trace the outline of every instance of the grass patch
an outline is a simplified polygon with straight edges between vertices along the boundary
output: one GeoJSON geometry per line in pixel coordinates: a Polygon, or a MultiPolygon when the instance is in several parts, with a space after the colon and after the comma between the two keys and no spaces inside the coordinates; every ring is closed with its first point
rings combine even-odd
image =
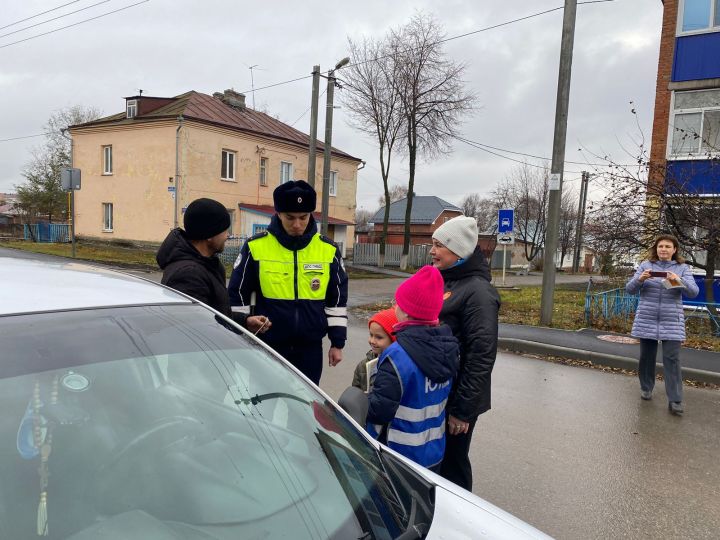
{"type": "MultiPolygon", "coordinates": [[[[498,289],[502,302],[499,316],[500,322],[506,323],[532,325],[539,325],[540,317],[541,293],[541,287],[534,286],[515,289],[498,289]]],[[[575,330],[585,327],[584,312],[585,293],[583,284],[581,291],[574,287],[556,287],[554,297],[552,327],[575,330]]]]}
{"type": "MultiPolygon", "coordinates": [[[[518,290],[504,289],[499,290],[502,301],[500,312],[500,322],[538,326],[540,319],[541,287],[523,287],[518,290]]],[[[552,327],[570,330],[577,330],[587,327],[584,309],[586,284],[568,284],[556,287],[554,297],[552,327]]],[[[687,338],[683,345],[692,348],[720,352],[720,337],[712,336],[712,330],[708,321],[689,317],[686,321],[686,330],[687,338]]],[[[595,322],[592,328],[629,335],[632,328],[633,318],[618,318],[595,322]]]]}
{"type": "MultiPolygon", "coordinates": [[[[145,249],[137,247],[126,247],[110,245],[105,245],[76,242],[76,260],[80,260],[106,263],[124,267],[152,270],[158,269],[155,259],[155,250],[145,249]]],[[[72,244],[40,243],[7,240],[0,242],[0,247],[9,248],[38,253],[67,257],[72,257],[72,244]]]]}
{"type": "MultiPolygon", "coordinates": [[[[502,302],[498,320],[504,323],[540,326],[541,286],[529,286],[516,289],[498,289],[502,302]]],[[[569,330],[578,330],[587,327],[584,310],[586,284],[568,284],[556,287],[554,297],[552,327],[569,330]]],[[[720,352],[720,337],[713,336],[708,321],[700,320],[696,318],[688,318],[686,322],[687,338],[683,345],[692,348],[720,352]]],[[[629,335],[632,327],[632,318],[627,319],[612,319],[605,322],[593,324],[593,328],[629,335]]],[[[387,308],[391,305],[389,301],[355,307],[359,315],[364,316],[387,308]]]]}

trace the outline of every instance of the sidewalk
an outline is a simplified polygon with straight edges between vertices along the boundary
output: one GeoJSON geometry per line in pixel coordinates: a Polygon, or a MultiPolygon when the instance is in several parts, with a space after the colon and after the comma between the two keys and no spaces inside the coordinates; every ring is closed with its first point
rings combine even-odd
{"type": "MultiPolygon", "coordinates": [[[[501,323],[499,327],[499,347],[509,351],[533,354],[557,356],[572,359],[589,361],[595,364],[625,369],[638,370],[639,344],[630,344],[599,339],[598,335],[625,338],[629,336],[590,329],[584,329],[576,331],[521,325],[501,323]]],[[[720,353],[688,348],[682,348],[680,355],[684,378],[720,385],[720,353]]],[[[661,347],[658,347],[658,371],[662,373],[661,347]]]]}
{"type": "MultiPolygon", "coordinates": [[[[533,326],[502,323],[499,326],[499,348],[514,352],[555,356],[571,359],[588,361],[598,365],[634,370],[638,369],[639,343],[631,344],[601,339],[597,336],[608,336],[622,339],[630,336],[591,329],[584,329],[575,331],[533,326]]],[[[681,360],[684,378],[720,385],[720,353],[688,348],[683,348],[681,352],[681,360]]],[[[364,285],[360,279],[356,284],[348,303],[350,307],[371,303],[379,298],[390,297],[398,282],[394,280],[382,280],[382,285],[376,283],[368,284],[369,290],[363,291],[364,285]]],[[[507,274],[507,285],[535,285],[534,281],[541,283],[542,275],[516,276],[507,274]]],[[[407,278],[408,274],[395,270],[347,263],[351,267],[366,271],[382,273],[397,277],[407,278]]],[[[558,282],[571,283],[587,282],[588,275],[558,274],[558,282]]],[[[662,373],[661,347],[658,349],[658,372],[662,373]]],[[[498,277],[492,281],[497,285],[498,277]]]]}

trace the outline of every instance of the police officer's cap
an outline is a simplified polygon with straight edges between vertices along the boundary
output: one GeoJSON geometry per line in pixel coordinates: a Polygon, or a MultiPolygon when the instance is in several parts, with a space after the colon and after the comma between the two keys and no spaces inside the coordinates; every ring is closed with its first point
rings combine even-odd
{"type": "Polygon", "coordinates": [[[313,212],[316,207],[316,193],[312,186],[301,179],[296,181],[290,181],[280,184],[273,192],[274,207],[276,212],[309,213],[313,212]]]}

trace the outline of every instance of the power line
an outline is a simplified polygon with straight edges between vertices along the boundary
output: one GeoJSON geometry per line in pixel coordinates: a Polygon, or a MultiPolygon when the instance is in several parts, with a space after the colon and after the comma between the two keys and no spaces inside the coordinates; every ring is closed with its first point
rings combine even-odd
{"type": "MultiPolygon", "coordinates": [[[[306,109],[291,125],[289,126],[294,127],[296,123],[302,119],[311,109],[312,107],[312,103],[311,106],[306,109]]],[[[326,93],[327,89],[326,89],[318,96],[318,100],[326,93]]]]}
{"type": "Polygon", "coordinates": [[[4,48],[40,37],[63,30],[69,28],[113,14],[136,6],[142,4],[149,2],[151,0],[144,0],[106,13],[87,19],[65,26],[46,32],[20,40],[6,44],[0,46],[0,49],[4,48]]]}
{"type": "MultiPolygon", "coordinates": [[[[512,24],[550,13],[556,11],[564,9],[564,6],[554,8],[539,12],[526,16],[483,28],[463,34],[442,39],[430,45],[438,44],[457,39],[504,26],[512,24]]],[[[305,76],[283,81],[266,86],[243,92],[247,93],[251,91],[257,91],[291,83],[313,77],[312,74],[305,76]]],[[[384,56],[371,59],[360,62],[348,64],[345,68],[362,65],[371,62],[375,62],[391,56],[390,54],[384,56]]],[[[587,4],[612,2],[616,0],[590,0],[582,2],[578,2],[578,5],[587,4]]],[[[333,70],[328,70],[322,73],[327,74],[333,70]]],[[[405,51],[410,51],[414,48],[410,48],[405,51]]]]}
{"type": "MultiPolygon", "coordinates": [[[[551,160],[548,157],[535,155],[517,151],[510,150],[463,138],[458,136],[453,137],[464,142],[469,143],[499,151],[522,156],[549,161],[551,160]]],[[[567,160],[565,160],[564,163],[584,166],[601,167],[630,166],[629,164],[622,165],[611,163],[598,163],[578,162],[567,160]]],[[[447,135],[451,134],[446,133],[447,135]]]]}
{"type": "MultiPolygon", "coordinates": [[[[446,133],[456,139],[461,141],[470,146],[485,152],[502,158],[508,160],[521,164],[530,166],[542,169],[548,169],[548,167],[527,162],[516,159],[497,153],[467,139],[457,136],[453,136],[446,133]]],[[[580,174],[580,171],[565,171],[566,173],[575,174],[580,174]]]]}
{"type": "Polygon", "coordinates": [[[22,28],[5,34],[0,35],[0,38],[6,37],[47,23],[84,11],[108,2],[112,0],[102,0],[102,1],[83,8],[78,9],[56,17],[28,26],[22,28]]]}
{"type": "Polygon", "coordinates": [[[49,133],[42,133],[38,134],[32,135],[1,139],[0,138],[0,143],[5,142],[13,141],[17,140],[33,138],[43,136],[49,135],[49,133]]]}
{"type": "Polygon", "coordinates": [[[62,8],[75,3],[79,2],[81,0],[75,0],[59,6],[31,16],[14,22],[1,27],[0,26],[0,30],[4,29],[37,17],[45,14],[62,8]]]}

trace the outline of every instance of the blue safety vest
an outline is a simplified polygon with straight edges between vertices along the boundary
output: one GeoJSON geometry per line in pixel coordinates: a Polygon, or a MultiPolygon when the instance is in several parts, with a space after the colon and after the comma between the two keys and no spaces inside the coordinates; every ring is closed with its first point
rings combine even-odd
{"type": "Polygon", "coordinates": [[[432,382],[418,367],[399,343],[395,342],[382,353],[378,362],[378,370],[383,362],[391,362],[400,378],[402,396],[395,416],[388,426],[367,424],[367,430],[373,437],[378,438],[384,428],[387,428],[387,445],[394,450],[419,464],[429,468],[439,464],[443,458],[445,447],[445,410],[453,379],[440,383],[432,382]]]}

